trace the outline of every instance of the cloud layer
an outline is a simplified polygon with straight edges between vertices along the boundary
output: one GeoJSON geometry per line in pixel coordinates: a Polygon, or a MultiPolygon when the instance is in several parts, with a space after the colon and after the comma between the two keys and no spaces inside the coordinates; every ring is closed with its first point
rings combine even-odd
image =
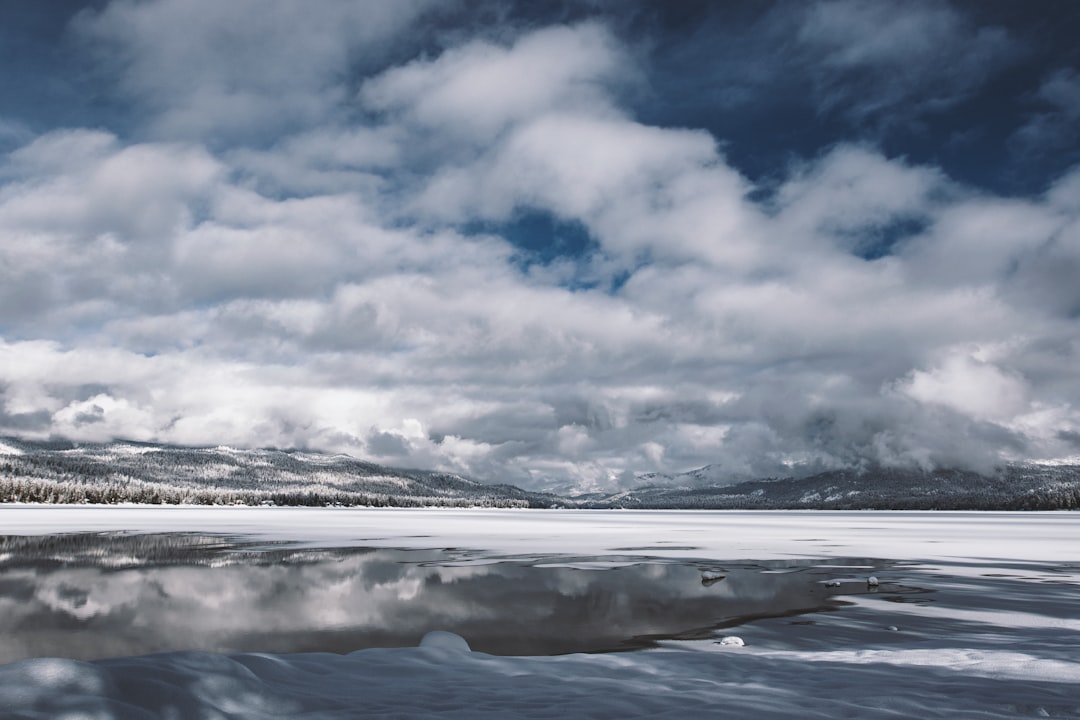
{"type": "MultiPolygon", "coordinates": [[[[790,26],[791,42],[817,57],[811,73],[820,109],[872,129],[791,159],[767,178],[753,178],[729,159],[727,140],[706,129],[650,123],[632,100],[651,76],[649,48],[602,15],[559,24],[512,21],[481,31],[437,22],[426,4],[300,3],[208,4],[115,2],[74,16],[68,33],[99,65],[116,97],[131,104],[131,130],[73,127],[45,129],[16,147],[0,165],[0,434],[309,448],[537,487],[586,490],[629,484],[635,471],[678,471],[715,462],[734,478],[874,463],[989,468],[999,461],[1080,455],[1080,168],[1053,175],[1039,192],[1010,198],[953,178],[939,166],[888,152],[879,141],[882,123],[947,110],[987,83],[1023,49],[1007,28],[978,26],[958,7],[926,4],[872,43],[860,28],[898,10],[893,4],[818,3],[768,26],[790,26]],[[532,216],[585,238],[571,250],[544,254],[518,232],[532,216]],[[967,37],[954,58],[906,64],[924,38],[967,37]],[[402,57],[396,46],[423,48],[402,57]]],[[[1041,106],[1016,129],[1014,147],[1066,142],[1076,71],[1059,67],[1037,91],[1041,106]]]]}

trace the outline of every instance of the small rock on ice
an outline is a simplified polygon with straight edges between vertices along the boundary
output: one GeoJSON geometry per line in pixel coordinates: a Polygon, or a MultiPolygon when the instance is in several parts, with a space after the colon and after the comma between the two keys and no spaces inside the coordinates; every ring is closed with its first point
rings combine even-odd
{"type": "Polygon", "coordinates": [[[459,635],[447,631],[435,630],[427,633],[422,639],[419,646],[423,648],[431,648],[439,650],[458,652],[470,652],[471,649],[467,641],[459,635]]]}
{"type": "Polygon", "coordinates": [[[745,646],[743,639],[737,636],[724,636],[719,642],[720,646],[741,647],[745,646]]]}
{"type": "Polygon", "coordinates": [[[867,580],[867,584],[871,587],[875,587],[879,586],[879,579],[875,576],[870,576],[867,580]]]}
{"type": "Polygon", "coordinates": [[[703,571],[701,574],[701,583],[705,586],[709,586],[725,579],[726,575],[715,571],[703,571]]]}
{"type": "Polygon", "coordinates": [[[891,625],[887,627],[887,630],[894,632],[898,632],[899,628],[895,625],[891,625]]]}

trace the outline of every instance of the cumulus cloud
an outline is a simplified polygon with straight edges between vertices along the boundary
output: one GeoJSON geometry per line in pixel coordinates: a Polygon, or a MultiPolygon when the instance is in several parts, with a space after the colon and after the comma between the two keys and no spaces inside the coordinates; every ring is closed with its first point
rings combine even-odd
{"type": "MultiPolygon", "coordinates": [[[[0,434],[314,448],[548,489],[595,490],[633,484],[635,473],[679,471],[715,462],[726,479],[876,464],[989,468],[1003,460],[1073,455],[1080,418],[1077,270],[1080,250],[1078,173],[1058,177],[1038,196],[1006,199],[952,179],[938,167],[887,153],[868,141],[842,142],[792,162],[763,189],[729,163],[721,140],[705,130],[645,123],[619,98],[643,57],[600,20],[487,34],[343,79],[353,53],[377,46],[419,16],[423,6],[328,4],[311,23],[292,3],[271,3],[257,22],[244,26],[245,4],[215,9],[165,2],[113,3],[79,21],[122,64],[118,82],[137,95],[149,129],[136,139],[97,129],[56,129],[21,144],[0,166],[0,434]],[[582,249],[529,266],[508,229],[526,212],[574,225],[590,239],[582,249]],[[270,141],[227,140],[247,122],[270,141]],[[168,24],[194,32],[190,46],[162,34],[168,24]],[[246,111],[213,98],[233,87],[246,111]],[[235,66],[219,41],[227,36],[239,44],[235,66]],[[254,62],[277,43],[283,50],[268,66],[254,62]],[[284,48],[304,49],[292,68],[284,48]]],[[[839,40],[895,6],[860,6],[837,20],[840,5],[810,5],[806,43],[822,43],[837,74],[868,65],[882,71],[909,47],[897,37],[839,40]]],[[[905,37],[932,25],[940,36],[975,31],[974,55],[1003,40],[992,32],[984,39],[951,8],[919,5],[905,37]]],[[[952,98],[975,86],[977,76],[939,80],[952,98]]],[[[895,103],[911,89],[900,79],[895,103]]]]}
{"type": "Polygon", "coordinates": [[[915,370],[903,387],[903,391],[921,403],[937,403],[977,419],[1006,420],[1016,415],[1026,404],[1026,384],[1021,377],[1005,372],[991,363],[983,361],[972,355],[952,355],[944,360],[941,365],[928,370],[915,370]]]}
{"type": "Polygon", "coordinates": [[[780,189],[775,201],[792,233],[812,231],[826,242],[839,242],[841,250],[861,255],[887,255],[904,239],[905,229],[911,234],[926,222],[936,206],[936,198],[949,190],[949,183],[937,172],[927,167],[913,167],[903,162],[891,161],[871,149],[855,146],[841,146],[834,149],[809,167],[797,170],[780,189]]]}
{"type": "Polygon", "coordinates": [[[5,184],[0,189],[0,230],[8,240],[0,245],[0,317],[11,332],[25,333],[89,322],[124,312],[124,306],[149,309],[169,300],[171,278],[154,273],[169,251],[169,242],[194,223],[223,169],[203,148],[171,144],[119,145],[114,136],[98,131],[72,130],[46,134],[12,153],[4,167],[5,184]]]}
{"type": "Polygon", "coordinates": [[[486,41],[476,41],[447,51],[435,60],[419,60],[389,70],[363,84],[359,97],[368,108],[399,115],[411,123],[477,142],[488,142],[509,125],[554,110],[577,109],[592,113],[607,111],[606,97],[611,83],[627,73],[627,59],[609,31],[595,22],[576,26],[545,28],[522,36],[509,48],[486,41]]]}

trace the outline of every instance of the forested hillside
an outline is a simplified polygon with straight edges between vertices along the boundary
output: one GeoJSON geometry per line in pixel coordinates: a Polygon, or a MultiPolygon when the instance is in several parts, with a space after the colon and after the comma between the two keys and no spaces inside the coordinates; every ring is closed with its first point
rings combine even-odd
{"type": "Polygon", "coordinates": [[[555,497],[525,491],[509,485],[487,485],[449,473],[389,468],[346,456],[269,450],[240,450],[228,448],[184,448],[138,443],[85,444],[59,443],[31,443],[5,439],[0,456],[0,502],[197,504],[206,505],[241,504],[305,505],[546,507],[555,497]]]}

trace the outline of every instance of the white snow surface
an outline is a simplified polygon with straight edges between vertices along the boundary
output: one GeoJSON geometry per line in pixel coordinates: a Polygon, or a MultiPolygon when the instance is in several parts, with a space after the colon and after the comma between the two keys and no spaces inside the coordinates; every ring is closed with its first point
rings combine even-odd
{"type": "MultiPolygon", "coordinates": [[[[95,720],[159,718],[267,719],[274,718],[699,718],[995,718],[1080,716],[1080,628],[1067,598],[1080,596],[1080,513],[888,513],[364,510],[358,509],[75,507],[2,506],[0,533],[37,534],[97,531],[225,533],[315,545],[461,549],[461,562],[532,558],[537,562],[633,562],[635,557],[726,561],[804,558],[889,558],[903,560],[967,593],[973,607],[887,602],[863,596],[843,611],[821,614],[814,626],[744,624],[737,629],[746,646],[722,645],[715,641],[664,641],[658,649],[626,653],[540,657],[498,657],[468,650],[467,639],[438,633],[416,648],[374,648],[343,655],[320,653],[277,655],[178,652],[86,662],[37,657],[0,666],[0,718],[95,720]],[[1025,592],[1024,597],[979,599],[981,581],[1007,571],[1025,592]],[[1039,605],[1040,593],[1060,600],[1039,605]]],[[[882,573],[882,593],[896,579],[882,573]]]]}
{"type": "Polygon", "coordinates": [[[1060,512],[1023,513],[989,512],[664,511],[346,508],[155,506],[57,506],[0,504],[0,532],[26,535],[79,532],[227,532],[274,540],[289,540],[317,546],[358,546],[408,548],[452,547],[477,550],[489,558],[495,555],[549,555],[597,557],[632,554],[666,558],[705,558],[721,560],[763,560],[802,557],[871,557],[919,560],[960,560],[988,564],[1006,560],[1033,562],[1080,562],[1080,513],[1060,512]]]}

